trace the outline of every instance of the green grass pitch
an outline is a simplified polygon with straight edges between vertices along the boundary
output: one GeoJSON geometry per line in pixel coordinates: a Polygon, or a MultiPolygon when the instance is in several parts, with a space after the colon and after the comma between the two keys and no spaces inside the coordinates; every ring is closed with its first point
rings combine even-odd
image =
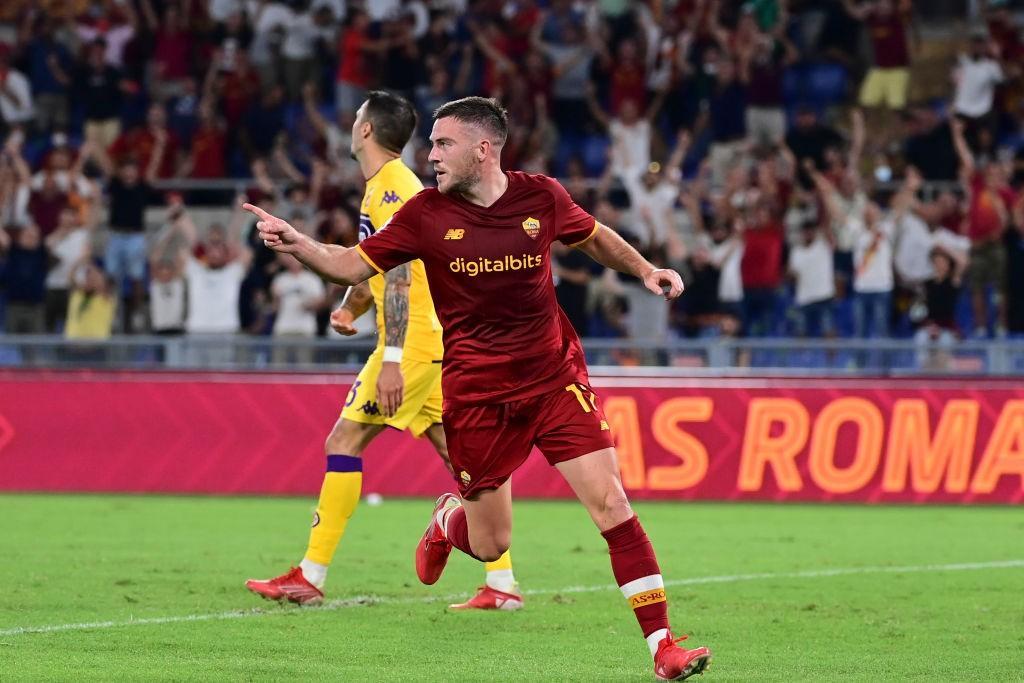
{"type": "MultiPolygon", "coordinates": [[[[558,680],[642,681],[654,678],[648,653],[626,604],[613,586],[605,544],[576,503],[517,501],[513,549],[517,577],[527,594],[526,610],[516,613],[448,613],[448,600],[466,596],[482,579],[481,567],[455,552],[443,579],[433,588],[417,584],[411,552],[427,520],[432,500],[391,500],[358,509],[330,572],[326,605],[317,609],[265,603],[243,589],[245,578],[273,576],[300,560],[313,501],[296,499],[0,495],[0,680],[482,680],[491,681],[558,680]]],[[[1024,680],[1024,512],[1011,508],[639,503],[636,507],[655,545],[668,588],[674,627],[713,649],[716,661],[700,682],[766,680],[1024,680]]]]}

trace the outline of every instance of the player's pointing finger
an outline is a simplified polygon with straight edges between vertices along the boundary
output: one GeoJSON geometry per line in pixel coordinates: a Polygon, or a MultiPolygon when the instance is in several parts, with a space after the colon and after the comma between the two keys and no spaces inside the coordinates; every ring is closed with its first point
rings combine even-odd
{"type": "Polygon", "coordinates": [[[242,205],[243,209],[248,211],[265,221],[271,221],[274,217],[259,207],[247,202],[242,205]]]}

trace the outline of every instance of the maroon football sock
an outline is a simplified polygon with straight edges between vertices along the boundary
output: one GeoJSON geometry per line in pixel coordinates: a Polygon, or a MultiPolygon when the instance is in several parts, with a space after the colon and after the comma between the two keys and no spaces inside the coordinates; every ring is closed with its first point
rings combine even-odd
{"type": "Polygon", "coordinates": [[[608,543],[613,572],[616,581],[632,608],[645,637],[661,629],[669,629],[664,583],[653,548],[636,515],[632,518],[601,533],[608,543]]]}
{"type": "Polygon", "coordinates": [[[479,560],[472,552],[469,540],[468,525],[465,510],[461,505],[447,514],[446,534],[449,541],[453,546],[468,555],[479,560]]]}

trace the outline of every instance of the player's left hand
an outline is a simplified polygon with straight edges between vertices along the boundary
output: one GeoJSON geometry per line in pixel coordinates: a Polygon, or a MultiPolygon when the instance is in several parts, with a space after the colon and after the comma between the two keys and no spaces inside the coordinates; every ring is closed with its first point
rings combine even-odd
{"type": "Polygon", "coordinates": [[[385,417],[392,417],[398,410],[402,403],[404,396],[404,381],[399,363],[393,362],[383,362],[377,381],[376,390],[378,406],[385,417]]]}
{"type": "Polygon", "coordinates": [[[676,271],[669,269],[654,269],[643,278],[644,285],[650,291],[655,294],[664,296],[666,300],[671,300],[679,297],[684,292],[684,286],[681,277],[676,271]]]}

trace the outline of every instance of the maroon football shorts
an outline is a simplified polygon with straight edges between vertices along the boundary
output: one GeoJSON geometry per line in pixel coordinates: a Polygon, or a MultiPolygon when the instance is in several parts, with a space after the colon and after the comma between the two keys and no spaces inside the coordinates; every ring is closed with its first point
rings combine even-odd
{"type": "Polygon", "coordinates": [[[534,445],[539,449],[551,465],[614,446],[610,429],[592,388],[579,382],[566,387],[533,397],[502,403],[463,407],[446,410],[443,415],[443,424],[455,480],[463,497],[473,498],[479,491],[500,487],[529,456],[534,445]]]}

